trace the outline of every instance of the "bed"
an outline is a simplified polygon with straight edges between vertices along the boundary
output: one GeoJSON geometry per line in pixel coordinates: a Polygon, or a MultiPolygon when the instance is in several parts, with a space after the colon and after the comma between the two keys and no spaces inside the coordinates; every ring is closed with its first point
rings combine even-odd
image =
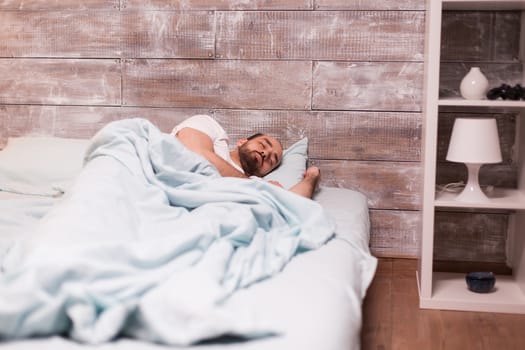
{"type": "MultiPolygon", "coordinates": [[[[261,180],[220,179],[208,163],[180,148],[180,144],[143,118],[110,123],[91,140],[19,138],[10,140],[0,155],[0,259],[2,270],[0,282],[0,335],[5,340],[0,346],[16,349],[166,349],[360,349],[361,305],[376,268],[376,260],[369,252],[369,224],[367,200],[363,194],[348,189],[321,187],[311,202],[261,180]],[[88,161],[82,171],[83,153],[88,161]],[[150,238],[153,231],[162,233],[150,238]]],[[[308,140],[301,140],[285,150],[282,167],[271,178],[285,184],[292,183],[304,167],[308,140]]]]}

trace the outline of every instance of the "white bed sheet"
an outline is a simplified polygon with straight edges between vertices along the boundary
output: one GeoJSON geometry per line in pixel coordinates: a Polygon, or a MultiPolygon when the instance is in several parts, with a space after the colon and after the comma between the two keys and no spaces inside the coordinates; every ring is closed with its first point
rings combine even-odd
{"type": "Polygon", "coordinates": [[[14,240],[26,236],[30,231],[30,227],[46,214],[60,198],[41,196],[29,196],[15,193],[0,191],[0,264],[2,261],[3,257],[14,240]]]}
{"type": "MultiPolygon", "coordinates": [[[[361,194],[351,190],[323,187],[314,198],[323,205],[337,223],[336,237],[318,250],[306,252],[295,257],[280,274],[272,278],[255,284],[234,294],[229,303],[240,305],[256,305],[254,317],[263,324],[270,324],[283,330],[282,334],[257,340],[241,341],[226,340],[219,342],[195,345],[191,347],[178,347],[175,349],[261,350],[287,350],[296,349],[351,350],[360,348],[360,334],[362,319],[362,301],[375,272],[377,260],[370,254],[368,247],[369,237],[369,219],[366,198],[361,194]]],[[[128,350],[169,349],[170,347],[128,339],[120,339],[113,342],[97,346],[86,346],[58,336],[33,339],[1,343],[0,348],[25,350],[108,349],[128,350]]],[[[30,203],[40,205],[39,209],[31,211],[29,215],[22,215],[17,218],[25,217],[25,223],[29,224],[50,207],[56,199],[37,198],[0,192],[0,203],[26,200],[30,203]]],[[[0,226],[0,246],[7,246],[14,236],[4,234],[10,230],[0,226]]]]}

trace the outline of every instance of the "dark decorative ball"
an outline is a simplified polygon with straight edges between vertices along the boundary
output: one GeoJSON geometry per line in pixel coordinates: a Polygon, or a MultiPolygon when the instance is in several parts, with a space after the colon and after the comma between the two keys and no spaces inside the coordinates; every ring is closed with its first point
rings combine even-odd
{"type": "Polygon", "coordinates": [[[466,276],[466,280],[468,288],[470,291],[478,293],[487,293],[492,291],[495,285],[496,280],[495,275],[491,272],[469,272],[466,276]]]}

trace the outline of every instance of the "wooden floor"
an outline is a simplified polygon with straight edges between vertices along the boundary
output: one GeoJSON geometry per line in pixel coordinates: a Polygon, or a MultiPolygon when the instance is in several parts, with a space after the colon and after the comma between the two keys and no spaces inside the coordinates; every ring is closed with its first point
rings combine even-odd
{"type": "Polygon", "coordinates": [[[408,259],[381,259],[375,279],[369,289],[364,304],[364,316],[362,334],[362,350],[391,350],[429,350],[433,349],[454,350],[489,350],[512,350],[525,349],[525,315],[466,312],[456,311],[424,310],[419,308],[418,292],[415,274],[417,267],[417,261],[408,259]]]}

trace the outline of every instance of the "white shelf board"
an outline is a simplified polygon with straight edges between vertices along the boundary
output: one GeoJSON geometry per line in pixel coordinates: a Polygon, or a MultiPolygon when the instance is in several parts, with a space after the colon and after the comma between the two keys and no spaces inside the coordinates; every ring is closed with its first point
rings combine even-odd
{"type": "Polygon", "coordinates": [[[504,276],[496,275],[496,282],[494,291],[487,293],[475,293],[468,290],[465,278],[465,274],[459,273],[454,273],[434,272],[433,277],[433,292],[431,298],[421,298],[421,307],[426,308],[453,310],[516,313],[525,313],[525,295],[512,276],[504,276]]]}
{"type": "Polygon", "coordinates": [[[434,203],[435,207],[446,207],[469,208],[501,209],[521,210],[525,208],[525,192],[514,189],[495,188],[492,192],[487,194],[490,201],[486,202],[478,202],[474,203],[468,202],[463,202],[454,200],[458,193],[445,192],[437,194],[434,203]]]}
{"type": "Polygon", "coordinates": [[[469,100],[461,98],[444,98],[438,100],[438,106],[447,106],[470,107],[486,107],[509,108],[525,108],[525,101],[498,100],[490,100],[486,99],[480,100],[469,100]]]}
{"type": "Polygon", "coordinates": [[[442,0],[443,8],[446,10],[525,10],[525,1],[521,0],[442,0]]]}

